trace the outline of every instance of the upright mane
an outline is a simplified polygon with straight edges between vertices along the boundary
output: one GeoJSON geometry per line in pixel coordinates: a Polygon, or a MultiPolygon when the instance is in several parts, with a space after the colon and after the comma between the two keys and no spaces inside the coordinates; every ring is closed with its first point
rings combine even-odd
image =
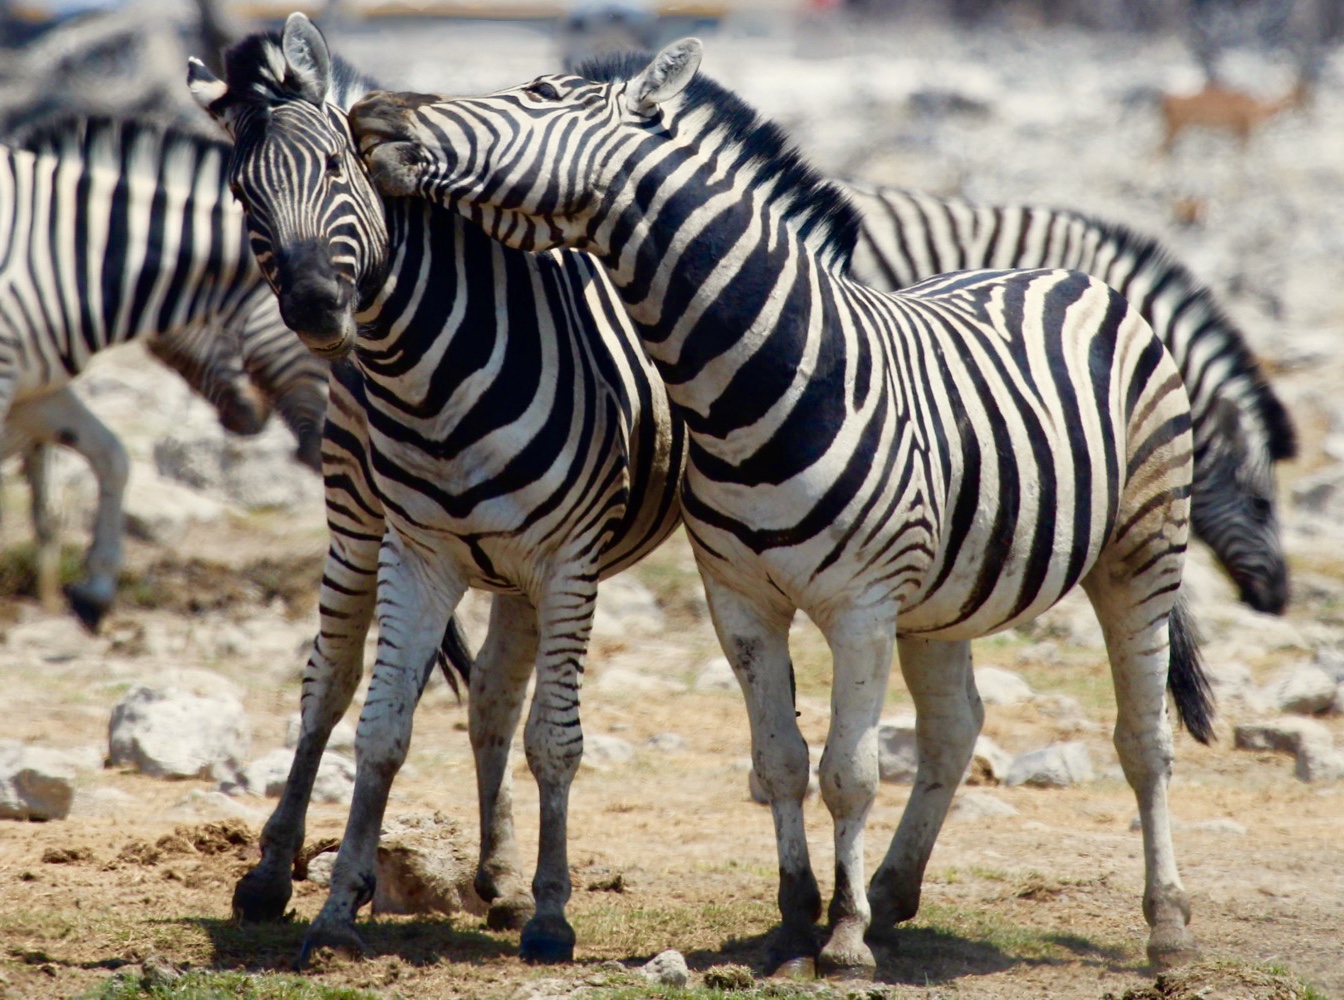
{"type": "MultiPolygon", "coordinates": [[[[780,126],[762,117],[740,97],[700,72],[681,95],[687,110],[705,109],[710,113],[712,125],[740,150],[739,162],[754,161],[754,173],[772,186],[772,195],[808,245],[825,261],[847,270],[861,228],[861,217],[844,192],[808,164],[780,126]]],[[[652,57],[649,53],[629,52],[600,56],[577,67],[576,74],[599,84],[632,79],[648,65],[652,57]]]]}
{"type": "MultiPolygon", "coordinates": [[[[232,94],[241,99],[251,99],[264,106],[286,103],[302,96],[295,83],[287,74],[281,34],[272,32],[251,34],[224,52],[224,78],[232,94]]],[[[333,53],[331,59],[331,77],[326,101],[347,111],[354,103],[371,91],[379,88],[378,82],[333,53]]]]}
{"type": "Polygon", "coordinates": [[[208,168],[220,179],[221,189],[230,150],[227,143],[184,130],[141,120],[131,120],[102,116],[71,115],[46,122],[19,135],[12,145],[42,156],[53,156],[135,176],[149,177],[169,186],[191,188],[196,184],[198,175],[208,168]]]}

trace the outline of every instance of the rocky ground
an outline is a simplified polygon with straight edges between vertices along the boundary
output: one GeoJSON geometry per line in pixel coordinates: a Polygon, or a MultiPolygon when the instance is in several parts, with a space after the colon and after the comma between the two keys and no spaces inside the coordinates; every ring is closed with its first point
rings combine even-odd
{"type": "MultiPolygon", "coordinates": [[[[1269,122],[1244,151],[1223,135],[1189,135],[1169,159],[1157,156],[1156,89],[1196,89],[1195,67],[1178,42],[1030,30],[984,33],[903,24],[851,35],[819,22],[798,30],[758,17],[707,35],[706,68],[790,127],[813,160],[834,173],[988,199],[1076,206],[1160,236],[1221,298],[1263,358],[1302,433],[1302,456],[1281,470],[1283,516],[1294,575],[1294,605],[1283,619],[1246,611],[1201,550],[1188,579],[1220,694],[1219,743],[1206,749],[1180,734],[1173,797],[1177,850],[1209,965],[1157,984],[1142,957],[1141,852],[1133,801],[1108,740],[1114,705],[1099,636],[1084,603],[1071,600],[1034,626],[976,645],[990,738],[979,785],[964,787],[931,862],[921,918],[879,956],[879,977],[889,995],[990,997],[1123,995],[1287,997],[1344,995],[1344,776],[1344,537],[1336,527],[1344,507],[1344,354],[1337,345],[1344,304],[1338,263],[1343,235],[1344,64],[1331,63],[1312,107],[1269,122]],[[1055,747],[1059,788],[1017,781],[1025,753],[1055,747]]],[[[298,883],[295,925],[257,933],[228,923],[231,884],[255,859],[252,837],[270,809],[292,728],[325,541],[317,480],[287,460],[292,444],[278,427],[250,441],[226,440],[206,407],[133,348],[101,359],[83,386],[91,405],[124,436],[136,460],[130,504],[134,531],[121,603],[96,638],[20,594],[0,603],[4,706],[0,801],[54,809],[62,820],[0,823],[0,995],[65,997],[131,973],[167,982],[186,969],[282,971],[323,896],[317,880],[298,883]]],[[[774,862],[769,812],[750,800],[745,713],[719,658],[684,540],[679,536],[647,563],[605,587],[585,692],[586,758],[571,805],[578,965],[554,971],[518,964],[515,936],[486,931],[469,896],[439,893],[438,913],[380,917],[366,929],[372,958],[322,955],[306,985],[276,978],[276,989],[353,988],[381,995],[624,996],[632,971],[668,947],[684,954],[695,985],[745,988],[761,965],[773,914],[774,862]]],[[[518,26],[332,26],[333,47],[400,87],[465,92],[518,82],[555,64],[550,37],[518,26]]],[[[439,683],[428,692],[389,813],[446,860],[435,885],[453,884],[474,849],[474,794],[463,706],[439,683]]],[[[827,661],[817,632],[800,620],[795,635],[803,731],[818,748],[827,722],[827,661]]],[[[349,733],[338,738],[308,830],[310,842],[339,837],[349,783],[349,733]]],[[[909,791],[896,779],[884,786],[869,825],[869,861],[877,864],[909,791]]],[[[1228,73],[1268,95],[1287,89],[1286,68],[1268,57],[1234,52],[1228,73]]],[[[91,488],[72,461],[59,468],[71,542],[78,542],[91,488]]],[[[908,698],[895,682],[888,704],[887,765],[898,779],[908,698]]],[[[4,550],[22,553],[24,494],[6,468],[4,550]]],[[[536,796],[521,757],[514,768],[521,843],[534,845],[536,796]]],[[[815,801],[807,814],[816,870],[830,881],[829,819],[815,801]]],[[[5,561],[7,593],[22,585],[21,558],[5,561]]],[[[473,599],[465,617],[479,635],[485,602],[473,599]]]]}

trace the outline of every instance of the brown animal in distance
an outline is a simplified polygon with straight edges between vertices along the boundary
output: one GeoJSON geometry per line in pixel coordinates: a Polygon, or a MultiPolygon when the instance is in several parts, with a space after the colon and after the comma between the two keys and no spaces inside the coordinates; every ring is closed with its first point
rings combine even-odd
{"type": "Polygon", "coordinates": [[[1266,100],[1244,91],[1210,82],[1198,93],[1188,95],[1162,94],[1160,105],[1164,129],[1161,153],[1169,154],[1180,134],[1187,129],[1200,127],[1229,132],[1236,136],[1242,148],[1246,147],[1252,132],[1267,120],[1288,109],[1305,105],[1309,96],[1307,85],[1299,81],[1288,94],[1278,100],[1266,100]]]}

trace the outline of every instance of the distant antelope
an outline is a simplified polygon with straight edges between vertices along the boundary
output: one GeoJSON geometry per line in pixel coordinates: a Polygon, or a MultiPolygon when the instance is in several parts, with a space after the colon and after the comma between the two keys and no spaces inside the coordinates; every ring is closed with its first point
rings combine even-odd
{"type": "Polygon", "coordinates": [[[1169,155],[1178,136],[1189,127],[1202,127],[1232,132],[1244,150],[1253,130],[1266,121],[1283,111],[1304,105],[1309,97],[1307,85],[1300,80],[1288,94],[1278,100],[1265,100],[1247,92],[1208,82],[1201,91],[1190,95],[1162,94],[1160,103],[1164,129],[1161,152],[1169,155]]]}

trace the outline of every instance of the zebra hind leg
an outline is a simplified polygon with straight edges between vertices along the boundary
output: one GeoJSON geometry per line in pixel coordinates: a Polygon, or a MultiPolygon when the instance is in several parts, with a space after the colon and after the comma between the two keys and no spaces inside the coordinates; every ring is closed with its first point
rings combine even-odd
{"type": "Polygon", "coordinates": [[[488,904],[487,925],[494,930],[519,929],[536,913],[530,887],[522,875],[514,830],[509,759],[527,685],[536,660],[538,638],[536,613],[524,596],[498,595],[493,600],[488,634],[473,668],[468,705],[470,738],[476,765],[480,822],[480,859],[473,887],[488,904]]]}
{"type": "Polygon", "coordinates": [[[913,918],[918,910],[924,872],[953,797],[973,753],[975,740],[983,723],[984,709],[975,687],[969,641],[953,642],[904,637],[897,640],[900,668],[915,705],[918,767],[913,790],[888,850],[869,887],[873,935],[887,935],[896,924],[913,918]]]}
{"type": "Polygon", "coordinates": [[[803,819],[803,804],[810,772],[809,750],[796,722],[793,672],[788,649],[788,633],[792,615],[791,609],[762,608],[706,573],[701,574],[717,635],[744,694],[751,732],[752,766],[770,802],[776,837],[779,869],[778,905],[782,919],[771,946],[769,964],[776,975],[805,978],[815,975],[818,944],[813,928],[821,912],[821,896],[810,862],[803,819]]]}
{"type": "Polygon", "coordinates": [[[1149,960],[1157,967],[1175,965],[1194,957],[1199,951],[1188,925],[1191,914],[1189,899],[1178,872],[1171,832],[1168,789],[1174,754],[1165,690],[1169,671],[1169,613],[1160,609],[1156,598],[1134,600],[1134,588],[1114,585],[1106,569],[1098,565],[1083,583],[1102,624],[1112,670],[1117,703],[1114,743],[1127,779],[1137,798],[1144,846],[1145,876],[1143,911],[1150,930],[1147,948],[1149,960]]]}

